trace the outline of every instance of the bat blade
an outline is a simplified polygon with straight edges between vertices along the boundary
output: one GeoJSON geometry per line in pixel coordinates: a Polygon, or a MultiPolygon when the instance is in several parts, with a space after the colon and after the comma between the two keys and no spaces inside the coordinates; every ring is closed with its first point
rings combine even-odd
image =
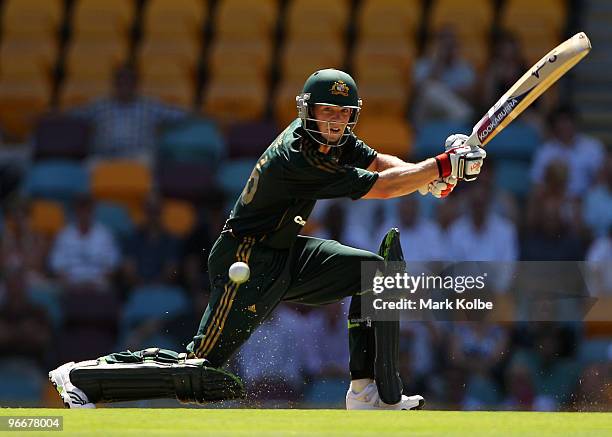
{"type": "Polygon", "coordinates": [[[490,141],[554,83],[588,54],[591,48],[590,40],[584,32],[580,32],[553,49],[535,64],[497,101],[474,127],[472,133],[465,144],[484,146],[490,141]]]}

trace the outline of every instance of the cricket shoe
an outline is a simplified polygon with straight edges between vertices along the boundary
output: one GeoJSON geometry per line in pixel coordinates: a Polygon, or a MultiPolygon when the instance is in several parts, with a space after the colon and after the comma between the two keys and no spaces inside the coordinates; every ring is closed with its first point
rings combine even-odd
{"type": "Polygon", "coordinates": [[[388,404],[383,402],[380,398],[377,387],[375,383],[369,383],[360,393],[355,393],[351,388],[347,391],[346,400],[346,410],[421,410],[425,402],[423,397],[419,395],[408,396],[402,395],[401,401],[396,404],[388,404]]]}
{"type": "Polygon", "coordinates": [[[70,380],[70,372],[75,366],[75,362],[69,362],[49,372],[49,379],[60,395],[64,404],[68,408],[95,408],[95,404],[89,402],[88,398],[84,392],[72,384],[70,380]]]}

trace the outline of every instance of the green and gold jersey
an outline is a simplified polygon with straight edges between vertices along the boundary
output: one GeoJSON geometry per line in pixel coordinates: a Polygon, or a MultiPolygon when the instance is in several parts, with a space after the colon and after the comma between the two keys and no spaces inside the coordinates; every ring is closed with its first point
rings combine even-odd
{"type": "Polygon", "coordinates": [[[303,129],[300,120],[296,118],[267,149],[259,159],[232,211],[223,229],[238,237],[253,236],[271,247],[280,248],[290,247],[311,213],[317,199],[348,197],[358,199],[367,193],[378,178],[378,174],[365,170],[372,163],[377,153],[353,134],[344,145],[326,154],[318,151],[319,144],[314,143],[303,129]]]}

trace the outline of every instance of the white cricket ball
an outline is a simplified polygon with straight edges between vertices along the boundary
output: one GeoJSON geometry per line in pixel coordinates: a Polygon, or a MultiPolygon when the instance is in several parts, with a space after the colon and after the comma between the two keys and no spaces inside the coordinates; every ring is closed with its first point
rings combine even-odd
{"type": "Polygon", "coordinates": [[[250,276],[250,268],[246,263],[242,262],[234,262],[229,269],[229,276],[232,281],[238,284],[242,284],[248,280],[250,276]]]}

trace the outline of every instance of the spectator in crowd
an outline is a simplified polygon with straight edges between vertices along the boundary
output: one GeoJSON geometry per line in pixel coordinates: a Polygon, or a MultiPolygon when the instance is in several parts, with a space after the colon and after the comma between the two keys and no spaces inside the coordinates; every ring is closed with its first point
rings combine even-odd
{"type": "Polygon", "coordinates": [[[177,120],[186,117],[187,113],[181,109],[172,107],[139,94],[138,85],[139,79],[137,71],[131,67],[126,65],[118,68],[115,72],[113,80],[113,92],[111,96],[97,100],[85,106],[74,110],[74,115],[87,119],[93,124],[94,130],[93,148],[95,156],[106,158],[114,157],[144,159],[148,162],[152,161],[156,130],[160,124],[177,120]]]}
{"type": "MultiPolygon", "coordinates": [[[[479,106],[480,105],[479,113],[486,111],[504,94],[511,88],[514,84],[527,70],[529,66],[525,59],[520,42],[516,35],[508,31],[502,31],[496,39],[486,69],[483,73],[480,82],[479,106]]],[[[539,129],[541,129],[542,121],[538,110],[541,105],[541,100],[537,100],[529,106],[521,116],[522,119],[527,121],[539,129]]]]}
{"type": "Polygon", "coordinates": [[[28,287],[26,271],[24,267],[17,264],[5,267],[6,278],[3,288],[0,282],[0,295],[4,295],[0,305],[0,356],[4,357],[11,356],[17,356],[27,358],[40,364],[45,364],[46,354],[51,346],[52,328],[50,320],[44,309],[31,302],[28,295],[28,287]]]}
{"type": "Polygon", "coordinates": [[[566,162],[558,160],[553,160],[545,167],[543,178],[541,182],[533,186],[527,200],[526,223],[527,229],[532,229],[542,225],[541,206],[545,204],[554,205],[559,214],[559,219],[568,230],[577,235],[583,232],[583,224],[579,199],[573,198],[568,194],[568,186],[569,168],[566,162]]]}
{"type": "Polygon", "coordinates": [[[612,296],[612,267],[612,239],[612,225],[610,223],[607,234],[596,239],[591,245],[587,252],[586,259],[589,269],[589,283],[591,291],[596,293],[597,296],[612,296]]]}
{"type": "Polygon", "coordinates": [[[571,396],[578,382],[580,367],[574,354],[575,349],[565,350],[564,344],[570,331],[558,324],[539,324],[534,334],[534,347],[517,351],[513,357],[513,361],[518,360],[524,363],[530,371],[527,379],[533,381],[535,392],[532,405],[532,409],[539,411],[555,411],[572,400],[571,396]]]}
{"type": "Polygon", "coordinates": [[[494,379],[495,374],[503,361],[508,348],[508,334],[502,326],[481,322],[458,322],[451,334],[451,355],[450,364],[459,368],[461,373],[465,375],[466,391],[462,405],[464,409],[480,409],[484,407],[490,407],[498,403],[500,389],[494,379]]]}
{"type": "Polygon", "coordinates": [[[32,285],[43,284],[47,282],[47,276],[46,266],[51,244],[51,240],[31,228],[28,215],[29,204],[24,200],[18,200],[8,207],[7,218],[0,242],[0,265],[9,266],[23,266],[28,282],[32,285]]]}
{"type": "Polygon", "coordinates": [[[606,155],[601,171],[599,183],[589,189],[586,195],[584,206],[584,220],[594,235],[598,237],[605,236],[608,231],[612,226],[612,152],[609,151],[606,155]]]}
{"type": "Polygon", "coordinates": [[[429,54],[416,62],[414,73],[415,98],[414,117],[415,126],[432,119],[439,119],[459,121],[467,121],[471,118],[473,110],[471,101],[475,82],[475,73],[471,64],[461,56],[459,44],[455,31],[447,26],[437,34],[429,54]]]}
{"type": "Polygon", "coordinates": [[[59,234],[56,239],[52,250],[50,264],[54,273],[58,275],[63,285],[69,288],[85,288],[103,291],[108,289],[111,279],[117,268],[120,260],[120,252],[110,232],[101,224],[94,221],[93,212],[94,203],[92,198],[88,196],[80,196],[75,201],[75,222],[67,225],[59,234]]]}
{"type": "Polygon", "coordinates": [[[348,345],[348,339],[346,333],[346,321],[348,313],[348,302],[339,302],[325,306],[323,311],[311,311],[306,314],[305,319],[306,323],[313,338],[317,339],[312,351],[315,368],[312,369],[314,378],[325,379],[330,379],[335,378],[348,380],[348,375],[346,371],[349,362],[348,345]]]}
{"type": "Polygon", "coordinates": [[[492,104],[500,98],[524,73],[528,67],[523,55],[520,42],[515,35],[509,32],[502,32],[495,42],[495,46],[491,53],[492,57],[487,64],[488,66],[485,73],[483,75],[481,101],[480,103],[483,108],[490,108],[492,104]]]}
{"type": "Polygon", "coordinates": [[[504,373],[504,383],[506,390],[506,396],[502,403],[502,408],[506,410],[531,410],[533,407],[533,403],[536,395],[533,377],[528,364],[520,353],[512,360],[504,373]]]}
{"type": "Polygon", "coordinates": [[[576,197],[583,196],[592,184],[601,167],[604,160],[604,148],[600,141],[578,131],[577,122],[577,114],[574,108],[570,106],[559,106],[549,115],[548,122],[551,138],[537,150],[531,167],[531,178],[534,183],[540,183],[544,180],[545,171],[551,161],[561,161],[567,163],[569,172],[567,187],[569,196],[576,197]]]}
{"type": "MultiPolygon", "coordinates": [[[[468,185],[465,193],[467,212],[458,218],[450,227],[447,247],[448,255],[455,261],[486,261],[509,262],[518,260],[518,244],[516,228],[513,223],[496,212],[493,208],[493,179],[488,171],[478,184],[468,185]]],[[[496,292],[504,292],[510,284],[512,270],[510,264],[500,264],[496,266],[488,266],[489,279],[486,283],[496,292]]]]}
{"type": "Polygon", "coordinates": [[[152,197],[147,200],[145,207],[144,222],[129,240],[125,249],[125,256],[123,269],[128,285],[133,286],[144,284],[154,284],[171,283],[177,281],[177,270],[180,252],[180,243],[164,229],[161,217],[161,207],[159,199],[152,197]]]}
{"type": "Polygon", "coordinates": [[[533,204],[534,211],[521,239],[520,256],[522,261],[577,261],[584,258],[584,248],[582,240],[573,229],[564,211],[557,195],[546,195],[540,197],[537,204],[533,204]]]}
{"type": "Polygon", "coordinates": [[[396,208],[391,214],[387,223],[382,226],[382,229],[388,229],[394,227],[399,228],[402,248],[406,261],[443,261],[447,254],[444,253],[444,247],[442,231],[435,221],[425,219],[420,215],[419,206],[419,198],[415,196],[405,196],[396,203],[396,208]]]}

